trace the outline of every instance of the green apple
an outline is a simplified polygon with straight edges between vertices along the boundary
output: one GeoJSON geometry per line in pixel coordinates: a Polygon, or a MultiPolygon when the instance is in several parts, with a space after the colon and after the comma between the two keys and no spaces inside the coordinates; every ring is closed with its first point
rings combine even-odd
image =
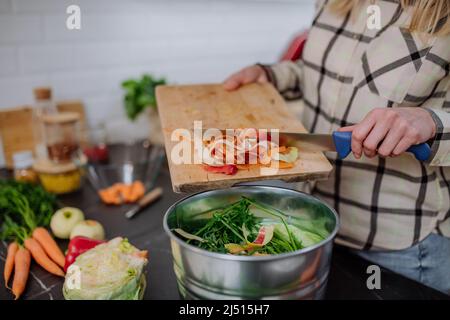
{"type": "Polygon", "coordinates": [[[84,214],[80,209],[72,207],[65,207],[56,211],[51,220],[50,225],[52,231],[55,236],[62,239],[69,239],[72,229],[80,222],[84,221],[84,214]]]}

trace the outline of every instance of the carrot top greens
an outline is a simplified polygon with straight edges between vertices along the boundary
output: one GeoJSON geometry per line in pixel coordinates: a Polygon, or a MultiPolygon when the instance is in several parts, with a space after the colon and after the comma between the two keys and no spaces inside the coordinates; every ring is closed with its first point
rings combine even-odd
{"type": "Polygon", "coordinates": [[[211,217],[203,226],[191,230],[173,229],[177,234],[191,244],[203,249],[214,252],[244,255],[258,255],[277,254],[295,251],[314,244],[321,241],[325,238],[321,232],[316,233],[310,230],[303,230],[297,226],[291,225],[286,222],[286,215],[274,208],[253,199],[247,197],[243,197],[238,201],[233,203],[228,206],[213,211],[211,217]],[[270,221],[255,215],[255,212],[260,212],[265,216],[270,217],[270,221]]]}
{"type": "Polygon", "coordinates": [[[56,207],[56,200],[55,196],[45,191],[42,187],[22,182],[18,182],[11,180],[0,180],[0,222],[2,225],[0,231],[0,238],[5,240],[8,239],[16,239],[21,243],[36,227],[43,226],[48,226],[52,215],[56,207]]]}

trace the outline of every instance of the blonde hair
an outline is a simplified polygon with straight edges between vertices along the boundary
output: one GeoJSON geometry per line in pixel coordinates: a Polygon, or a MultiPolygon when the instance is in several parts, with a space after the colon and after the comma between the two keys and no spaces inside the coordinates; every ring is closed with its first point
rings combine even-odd
{"type": "MultiPolygon", "coordinates": [[[[409,29],[412,32],[425,33],[430,35],[445,36],[450,35],[450,0],[399,0],[400,3],[403,9],[411,9],[412,14],[409,29]]],[[[334,12],[341,15],[345,15],[356,10],[353,10],[361,4],[361,0],[332,0],[329,5],[329,8],[334,12]]]]}

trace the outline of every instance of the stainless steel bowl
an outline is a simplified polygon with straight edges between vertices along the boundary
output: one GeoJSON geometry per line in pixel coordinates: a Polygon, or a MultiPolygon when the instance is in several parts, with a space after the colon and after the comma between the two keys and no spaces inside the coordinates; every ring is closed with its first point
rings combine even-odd
{"type": "Polygon", "coordinates": [[[333,241],[339,226],[338,216],[333,209],[315,197],[290,189],[267,186],[238,186],[227,189],[208,191],[189,196],[177,202],[168,209],[164,219],[164,228],[170,238],[175,272],[181,296],[186,299],[318,299],[323,298],[329,271],[333,241]],[[329,236],[320,243],[294,252],[267,256],[238,256],[210,252],[186,243],[171,231],[175,228],[182,228],[206,219],[211,209],[219,208],[238,200],[242,196],[250,197],[280,210],[292,219],[301,219],[313,223],[319,219],[325,223],[329,236]]]}

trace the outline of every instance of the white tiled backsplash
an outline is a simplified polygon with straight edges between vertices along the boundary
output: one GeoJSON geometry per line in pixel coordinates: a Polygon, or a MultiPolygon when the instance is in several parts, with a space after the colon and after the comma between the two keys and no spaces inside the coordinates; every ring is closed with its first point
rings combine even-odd
{"type": "MultiPolygon", "coordinates": [[[[314,0],[90,0],[0,0],[0,109],[33,103],[32,88],[36,86],[49,85],[53,88],[55,99],[80,99],[85,103],[89,124],[94,126],[100,122],[105,122],[111,139],[116,140],[125,136],[144,137],[148,131],[147,119],[143,118],[134,123],[128,121],[123,113],[121,81],[129,77],[136,77],[146,72],[165,77],[172,83],[191,83],[220,82],[228,75],[242,67],[257,62],[269,63],[276,61],[294,34],[307,27],[313,16],[314,0]],[[66,7],[75,3],[81,7],[81,30],[67,30],[66,25],[66,7]]],[[[0,165],[2,160],[0,151],[0,165]]]]}

